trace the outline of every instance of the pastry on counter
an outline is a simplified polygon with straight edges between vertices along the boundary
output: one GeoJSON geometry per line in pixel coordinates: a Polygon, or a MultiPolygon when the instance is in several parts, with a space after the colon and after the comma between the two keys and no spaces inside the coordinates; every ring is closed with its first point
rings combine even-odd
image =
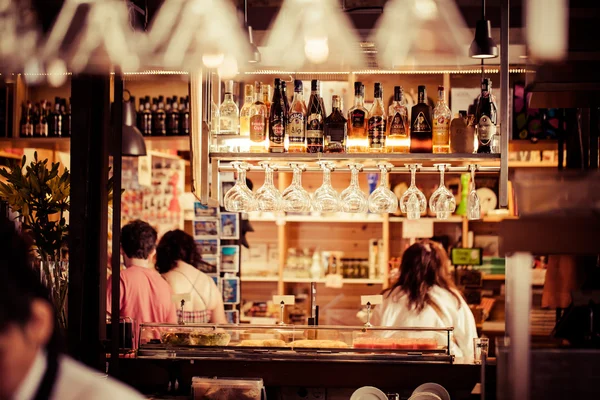
{"type": "Polygon", "coordinates": [[[298,340],[290,343],[289,346],[293,348],[348,348],[349,346],[345,342],[332,340],[298,340]]]}

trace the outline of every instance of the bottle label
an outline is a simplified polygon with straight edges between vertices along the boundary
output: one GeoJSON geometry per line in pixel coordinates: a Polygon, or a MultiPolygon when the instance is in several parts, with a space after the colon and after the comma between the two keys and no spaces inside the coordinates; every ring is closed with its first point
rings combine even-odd
{"type": "Polygon", "coordinates": [[[443,116],[439,116],[433,120],[433,145],[443,146],[447,146],[449,143],[449,127],[450,119],[446,118],[443,116]]]}
{"type": "Polygon", "coordinates": [[[289,117],[288,131],[288,135],[290,144],[295,143],[304,143],[305,139],[305,124],[304,115],[301,113],[291,113],[289,117]]]}
{"type": "Polygon", "coordinates": [[[363,128],[365,123],[365,112],[360,110],[355,110],[351,113],[350,117],[353,129],[354,128],[363,128]]]}
{"type": "Polygon", "coordinates": [[[401,114],[400,112],[396,112],[391,119],[390,124],[390,135],[396,136],[400,136],[407,137],[406,120],[406,116],[401,114]]]}
{"type": "Polygon", "coordinates": [[[491,139],[496,132],[496,126],[492,122],[489,116],[485,115],[482,115],[479,120],[477,127],[477,134],[479,142],[484,144],[488,144],[491,139]]]}
{"type": "Polygon", "coordinates": [[[384,147],[385,143],[385,119],[381,116],[374,116],[369,119],[368,124],[368,129],[369,147],[374,148],[379,148],[384,147]]]}
{"type": "Polygon", "coordinates": [[[251,117],[249,124],[250,140],[253,142],[263,142],[266,137],[266,124],[265,119],[263,115],[258,114],[251,117]]]}
{"type": "Polygon", "coordinates": [[[272,144],[279,145],[283,145],[284,143],[284,133],[285,131],[283,123],[279,120],[275,120],[277,121],[272,121],[270,125],[270,141],[272,144]]]}
{"type": "Polygon", "coordinates": [[[345,123],[335,123],[331,124],[328,124],[326,128],[326,133],[329,143],[345,143],[347,128],[345,123]]]}
{"type": "Polygon", "coordinates": [[[412,129],[413,132],[431,132],[431,127],[429,122],[425,116],[425,115],[421,110],[415,119],[412,129]]]}

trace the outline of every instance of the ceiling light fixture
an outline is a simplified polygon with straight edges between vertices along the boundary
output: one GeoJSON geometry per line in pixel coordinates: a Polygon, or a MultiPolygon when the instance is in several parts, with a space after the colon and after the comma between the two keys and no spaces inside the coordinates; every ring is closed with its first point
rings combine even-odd
{"type": "Polygon", "coordinates": [[[469,55],[471,58],[482,59],[494,58],[498,57],[498,49],[491,33],[491,22],[487,20],[485,15],[486,5],[485,0],[482,0],[482,20],[477,21],[474,39],[469,48],[469,55]]]}

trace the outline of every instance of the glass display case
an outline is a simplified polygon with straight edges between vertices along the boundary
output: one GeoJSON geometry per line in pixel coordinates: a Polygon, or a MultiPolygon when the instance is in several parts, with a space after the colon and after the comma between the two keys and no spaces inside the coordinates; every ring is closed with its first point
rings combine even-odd
{"type": "Polygon", "coordinates": [[[258,360],[282,359],[304,361],[363,361],[400,362],[433,362],[452,363],[454,359],[452,348],[452,328],[375,328],[339,326],[312,326],[290,325],[263,326],[257,325],[209,325],[141,324],[140,328],[138,358],[184,358],[217,359],[228,358],[258,360]]]}

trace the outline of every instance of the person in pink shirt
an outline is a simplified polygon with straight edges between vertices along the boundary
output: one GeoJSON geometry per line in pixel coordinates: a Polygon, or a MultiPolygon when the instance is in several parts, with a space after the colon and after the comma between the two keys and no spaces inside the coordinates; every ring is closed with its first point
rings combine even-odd
{"type": "MultiPolygon", "coordinates": [[[[134,337],[134,347],[137,347],[137,337],[140,323],[177,323],[177,314],[175,304],[172,300],[172,291],[170,285],[155,269],[151,261],[156,253],[157,231],[147,223],[140,220],[135,220],[124,226],[121,232],[121,251],[126,269],[120,272],[120,316],[133,319],[134,337]]],[[[107,310],[110,314],[112,303],[111,281],[110,277],[107,286],[107,310]]]]}

